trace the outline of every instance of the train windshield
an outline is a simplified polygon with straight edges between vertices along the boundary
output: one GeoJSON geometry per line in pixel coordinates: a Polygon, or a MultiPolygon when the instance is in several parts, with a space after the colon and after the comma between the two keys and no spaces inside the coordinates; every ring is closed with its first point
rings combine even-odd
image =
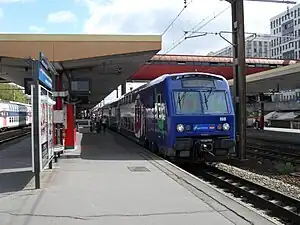
{"type": "Polygon", "coordinates": [[[225,91],[215,90],[209,90],[207,91],[201,91],[201,98],[203,109],[203,113],[206,114],[225,114],[229,113],[229,110],[227,102],[226,93],[225,91]]]}
{"type": "Polygon", "coordinates": [[[176,105],[176,113],[179,114],[225,114],[229,113],[227,102],[226,93],[225,91],[213,90],[209,90],[205,91],[200,91],[202,92],[194,91],[178,91],[174,92],[175,101],[176,105]]]}

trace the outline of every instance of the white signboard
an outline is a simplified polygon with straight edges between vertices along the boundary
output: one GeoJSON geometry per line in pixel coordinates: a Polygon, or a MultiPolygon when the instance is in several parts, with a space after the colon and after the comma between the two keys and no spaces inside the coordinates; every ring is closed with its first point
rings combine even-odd
{"type": "Polygon", "coordinates": [[[53,122],[56,123],[63,123],[65,122],[64,111],[65,110],[54,110],[53,113],[53,122]]]}
{"type": "MultiPolygon", "coordinates": [[[[54,155],[53,140],[53,105],[56,103],[50,98],[52,97],[52,93],[47,90],[40,85],[39,86],[39,98],[38,105],[40,106],[39,111],[39,135],[38,137],[34,136],[34,131],[33,133],[34,126],[32,126],[32,146],[33,172],[34,170],[34,139],[39,137],[40,166],[42,172],[44,169],[49,163],[52,159],[54,155]]],[[[34,93],[33,90],[34,85],[33,87],[32,85],[32,93],[34,93]]],[[[32,101],[33,103],[33,95],[31,95],[32,101]]]]}

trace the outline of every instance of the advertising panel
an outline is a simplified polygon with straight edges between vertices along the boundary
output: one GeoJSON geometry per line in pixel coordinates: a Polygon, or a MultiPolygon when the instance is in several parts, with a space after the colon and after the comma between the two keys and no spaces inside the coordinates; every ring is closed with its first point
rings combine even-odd
{"type": "Polygon", "coordinates": [[[52,160],[54,156],[53,145],[53,105],[55,105],[55,101],[52,100],[52,76],[57,74],[56,70],[46,57],[45,57],[41,51],[39,59],[34,61],[34,67],[32,75],[32,80],[31,93],[33,110],[32,133],[32,147],[33,169],[35,176],[35,185],[36,189],[40,189],[40,172],[44,170],[48,165],[51,170],[52,166],[52,160]]]}
{"type": "Polygon", "coordinates": [[[49,160],[49,156],[48,139],[48,110],[49,112],[48,107],[47,101],[48,97],[48,91],[44,88],[41,85],[40,88],[40,112],[39,110],[40,117],[39,115],[40,121],[40,147],[41,165],[41,169],[45,169],[44,168],[47,164],[49,160]]]}

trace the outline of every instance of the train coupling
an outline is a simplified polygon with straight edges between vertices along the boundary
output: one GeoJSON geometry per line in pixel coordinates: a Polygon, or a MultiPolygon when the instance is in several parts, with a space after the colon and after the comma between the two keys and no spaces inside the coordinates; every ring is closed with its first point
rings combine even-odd
{"type": "Polygon", "coordinates": [[[213,152],[213,141],[210,139],[206,140],[199,140],[195,143],[195,147],[198,153],[199,154],[203,153],[207,153],[213,156],[215,156],[213,152]]]}

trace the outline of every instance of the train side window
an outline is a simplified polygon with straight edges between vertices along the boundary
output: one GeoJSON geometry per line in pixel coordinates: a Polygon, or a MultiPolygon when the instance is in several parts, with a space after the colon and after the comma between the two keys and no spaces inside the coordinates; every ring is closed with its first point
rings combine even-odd
{"type": "Polygon", "coordinates": [[[158,94],[157,97],[157,103],[161,103],[161,94],[158,94]]]}

